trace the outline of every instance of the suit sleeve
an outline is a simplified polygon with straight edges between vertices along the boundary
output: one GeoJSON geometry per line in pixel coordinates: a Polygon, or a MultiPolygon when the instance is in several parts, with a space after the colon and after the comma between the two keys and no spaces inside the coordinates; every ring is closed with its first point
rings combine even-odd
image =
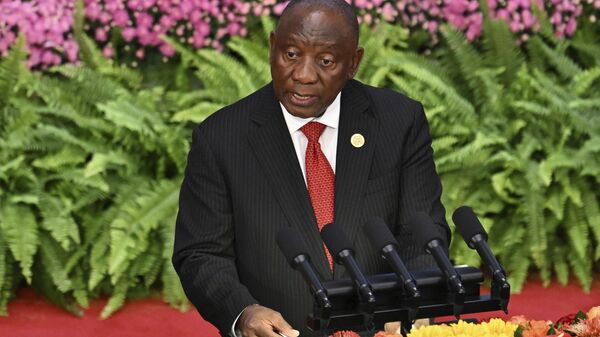
{"type": "Polygon", "coordinates": [[[442,185],[435,167],[428,124],[422,105],[414,102],[414,116],[412,124],[408,132],[402,158],[400,186],[400,198],[399,202],[400,216],[399,222],[400,226],[397,233],[397,238],[403,250],[403,256],[408,256],[407,266],[412,269],[436,265],[430,255],[423,253],[423,247],[417,246],[410,228],[406,225],[411,216],[417,212],[424,212],[430,215],[435,223],[446,248],[448,247],[450,240],[450,231],[445,218],[445,209],[441,202],[442,185]]]}
{"type": "Polygon", "coordinates": [[[228,334],[234,321],[239,313],[250,304],[257,303],[246,287],[240,282],[236,268],[234,243],[235,239],[234,220],[232,215],[231,200],[224,173],[220,168],[217,160],[200,126],[194,130],[191,150],[188,155],[188,161],[180,193],[179,208],[176,224],[173,263],[181,281],[186,294],[202,316],[217,327],[224,337],[228,334]]]}

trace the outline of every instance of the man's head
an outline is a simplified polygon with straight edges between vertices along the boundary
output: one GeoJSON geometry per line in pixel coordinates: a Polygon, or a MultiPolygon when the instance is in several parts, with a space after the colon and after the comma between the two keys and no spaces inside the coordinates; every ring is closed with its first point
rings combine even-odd
{"type": "Polygon", "coordinates": [[[270,56],[271,72],[276,96],[279,100],[292,115],[305,118],[321,115],[329,105],[330,105],[349,79],[354,78],[363,55],[363,49],[358,47],[358,21],[352,9],[344,0],[292,0],[282,14],[277,27],[270,37],[270,56]]]}

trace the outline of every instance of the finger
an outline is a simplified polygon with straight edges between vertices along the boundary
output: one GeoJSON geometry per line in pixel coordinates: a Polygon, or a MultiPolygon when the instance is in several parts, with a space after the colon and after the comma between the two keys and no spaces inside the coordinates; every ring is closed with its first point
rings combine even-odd
{"type": "Polygon", "coordinates": [[[274,330],[275,330],[282,333],[287,337],[298,337],[299,335],[299,331],[292,328],[292,326],[284,319],[280,313],[276,313],[273,317],[273,322],[272,322],[274,330]]]}

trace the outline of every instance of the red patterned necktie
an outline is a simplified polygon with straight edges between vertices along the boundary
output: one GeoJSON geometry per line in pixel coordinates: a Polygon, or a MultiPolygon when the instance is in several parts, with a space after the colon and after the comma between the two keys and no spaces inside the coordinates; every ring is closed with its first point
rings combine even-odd
{"type": "MultiPolygon", "coordinates": [[[[319,143],[319,139],[326,126],[317,122],[309,122],[300,129],[304,133],[308,140],[305,160],[307,185],[309,194],[317,222],[319,232],[327,224],[332,223],[334,219],[334,198],[335,176],[330,164],[322,151],[319,143]]],[[[333,259],[325,246],[326,255],[331,269],[333,271],[333,259]]]]}

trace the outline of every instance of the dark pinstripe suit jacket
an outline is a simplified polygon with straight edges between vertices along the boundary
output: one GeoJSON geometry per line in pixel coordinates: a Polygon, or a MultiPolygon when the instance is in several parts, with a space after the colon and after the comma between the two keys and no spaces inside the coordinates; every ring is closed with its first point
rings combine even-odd
{"type": "MultiPolygon", "coordinates": [[[[305,337],[311,334],[305,327],[305,317],[312,307],[312,297],[300,274],[290,267],[276,245],[276,235],[281,227],[290,226],[298,228],[309,248],[313,263],[322,280],[347,277],[344,268],[337,265],[333,276],[329,270],[304,180],[279,104],[270,84],[251,95],[215,113],[193,130],[193,140],[180,196],[180,207],[177,221],[173,262],[187,295],[204,318],[214,324],[226,336],[236,316],[249,304],[258,303],[281,312],[285,319],[305,337]]],[[[405,263],[411,268],[432,265],[432,260],[416,247],[409,228],[403,225],[415,211],[426,211],[438,224],[443,237],[450,237],[444,209],[440,201],[441,185],[433,164],[430,134],[422,107],[419,103],[391,90],[372,88],[351,79],[342,91],[337,154],[335,197],[335,221],[343,226],[348,237],[353,241],[357,259],[367,275],[388,271],[386,264],[365,238],[361,228],[367,217],[377,215],[383,218],[399,239],[405,263]],[[362,148],[354,148],[349,139],[356,133],[362,134],[366,141],[362,148]]]]}

